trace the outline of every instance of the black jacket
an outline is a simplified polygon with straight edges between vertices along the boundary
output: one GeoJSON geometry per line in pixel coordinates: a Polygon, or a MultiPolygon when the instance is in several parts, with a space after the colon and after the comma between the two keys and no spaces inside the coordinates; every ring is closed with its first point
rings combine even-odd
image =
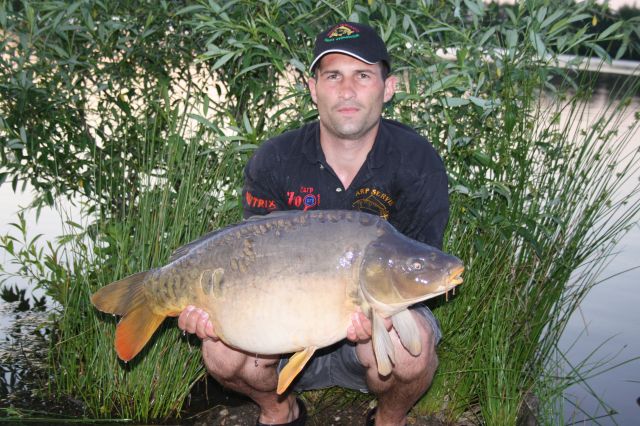
{"type": "Polygon", "coordinates": [[[412,238],[440,248],[449,213],[447,176],[442,161],[430,143],[410,128],[395,121],[382,119],[374,145],[362,167],[348,188],[344,188],[341,182],[326,161],[320,145],[318,122],[314,122],[271,139],[262,144],[246,166],[243,193],[244,216],[263,215],[275,210],[334,209],[360,210],[378,215],[386,219],[402,233],[412,238]]]}

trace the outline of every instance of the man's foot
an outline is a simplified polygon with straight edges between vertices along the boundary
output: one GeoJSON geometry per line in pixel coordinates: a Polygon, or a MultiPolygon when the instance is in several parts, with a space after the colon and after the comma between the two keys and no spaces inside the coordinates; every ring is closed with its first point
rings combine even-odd
{"type": "Polygon", "coordinates": [[[298,414],[298,418],[292,421],[287,423],[277,424],[267,424],[261,423],[258,419],[256,422],[256,426],[305,426],[307,419],[307,412],[306,407],[302,400],[298,398],[295,399],[297,403],[299,412],[298,414]]]}

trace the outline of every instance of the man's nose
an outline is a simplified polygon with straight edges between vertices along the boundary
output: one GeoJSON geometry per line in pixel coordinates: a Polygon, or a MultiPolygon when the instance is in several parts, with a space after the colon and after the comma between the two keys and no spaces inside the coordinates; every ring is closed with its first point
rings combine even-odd
{"type": "Polygon", "coordinates": [[[353,80],[350,78],[344,78],[341,83],[339,93],[340,98],[343,99],[350,99],[354,97],[356,93],[353,80]]]}

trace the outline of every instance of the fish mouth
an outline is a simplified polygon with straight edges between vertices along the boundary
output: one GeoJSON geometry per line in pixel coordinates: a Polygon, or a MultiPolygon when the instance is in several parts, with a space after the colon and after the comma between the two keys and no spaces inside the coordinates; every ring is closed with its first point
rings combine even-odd
{"type": "Polygon", "coordinates": [[[463,281],[463,277],[462,279],[461,275],[464,271],[464,266],[459,266],[451,271],[448,278],[448,286],[455,286],[461,284],[463,281]]]}

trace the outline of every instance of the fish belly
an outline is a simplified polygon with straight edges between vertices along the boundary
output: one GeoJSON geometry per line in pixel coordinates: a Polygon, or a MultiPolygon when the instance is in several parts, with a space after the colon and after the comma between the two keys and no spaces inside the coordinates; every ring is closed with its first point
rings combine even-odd
{"type": "Polygon", "coordinates": [[[213,306],[209,308],[215,328],[225,343],[248,352],[260,354],[276,354],[294,352],[310,346],[323,347],[345,338],[351,314],[355,309],[354,302],[347,297],[347,282],[343,280],[332,280],[311,276],[301,276],[296,279],[289,278],[231,286],[212,301],[213,306]]]}

